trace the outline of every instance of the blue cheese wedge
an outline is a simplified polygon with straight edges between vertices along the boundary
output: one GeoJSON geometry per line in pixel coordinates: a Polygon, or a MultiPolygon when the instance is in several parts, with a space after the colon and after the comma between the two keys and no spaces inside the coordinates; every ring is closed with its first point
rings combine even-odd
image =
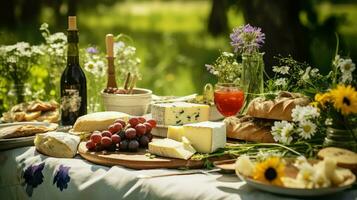
{"type": "Polygon", "coordinates": [[[176,141],[168,138],[155,140],[149,143],[148,148],[150,153],[153,154],[160,156],[188,160],[196,151],[190,144],[190,142],[184,137],[183,137],[181,142],[176,141]]]}
{"type": "Polygon", "coordinates": [[[208,121],[204,122],[196,123],[192,124],[188,124],[181,126],[168,126],[168,133],[167,137],[174,140],[180,141],[182,137],[186,137],[191,143],[194,148],[200,153],[211,153],[219,149],[224,147],[226,143],[226,128],[225,123],[221,122],[211,122],[208,121]]]}
{"type": "Polygon", "coordinates": [[[41,134],[37,134],[35,138],[34,143],[36,147],[36,150],[43,154],[53,157],[64,158],[71,158],[75,156],[77,152],[77,148],[79,143],[80,143],[80,137],[67,133],[61,132],[49,132],[41,134]]]}
{"type": "Polygon", "coordinates": [[[168,103],[156,104],[152,105],[152,116],[157,122],[160,125],[168,126],[169,125],[180,125],[205,121],[209,120],[210,109],[208,105],[182,102],[175,102],[173,103],[168,103]]]}

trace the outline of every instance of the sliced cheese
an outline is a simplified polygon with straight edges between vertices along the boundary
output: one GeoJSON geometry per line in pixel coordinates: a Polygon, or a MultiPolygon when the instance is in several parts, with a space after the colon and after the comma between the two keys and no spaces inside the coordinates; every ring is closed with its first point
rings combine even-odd
{"type": "Polygon", "coordinates": [[[208,122],[203,122],[192,124],[187,124],[182,126],[181,129],[177,127],[169,127],[168,138],[180,141],[180,138],[185,137],[190,141],[192,145],[198,152],[203,153],[211,153],[215,151],[220,148],[224,147],[226,143],[226,130],[225,123],[221,122],[212,122],[206,121],[208,122]]]}
{"type": "Polygon", "coordinates": [[[189,143],[187,139],[183,139],[183,142],[179,142],[171,139],[165,138],[166,139],[161,139],[155,140],[149,143],[149,152],[156,155],[166,157],[188,160],[196,151],[189,143]]]}
{"type": "Polygon", "coordinates": [[[181,140],[182,142],[182,138],[184,135],[184,130],[183,126],[169,126],[167,132],[167,138],[169,138],[180,142],[181,140]]]}
{"type": "Polygon", "coordinates": [[[73,132],[92,132],[96,130],[100,130],[99,131],[107,129],[109,125],[113,124],[115,120],[120,119],[127,121],[129,120],[129,115],[121,112],[108,111],[106,112],[100,112],[92,113],[79,117],[75,123],[73,127],[73,132]]]}
{"type": "Polygon", "coordinates": [[[182,102],[176,102],[172,103],[166,103],[156,104],[152,105],[152,117],[156,120],[159,125],[181,125],[189,123],[193,123],[197,122],[208,121],[209,117],[210,109],[208,105],[182,102]]]}
{"type": "Polygon", "coordinates": [[[38,134],[36,136],[34,142],[35,145],[37,150],[42,153],[49,156],[63,158],[71,158],[75,156],[77,152],[77,148],[80,141],[80,138],[77,136],[62,132],[46,132],[48,133],[38,134]]]}

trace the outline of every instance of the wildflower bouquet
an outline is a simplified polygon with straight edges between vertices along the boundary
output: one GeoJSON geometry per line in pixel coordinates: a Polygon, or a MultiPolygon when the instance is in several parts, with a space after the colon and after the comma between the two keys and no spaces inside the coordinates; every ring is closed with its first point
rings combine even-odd
{"type": "Polygon", "coordinates": [[[119,68],[116,72],[121,81],[124,82],[126,76],[129,71],[131,75],[136,76],[139,80],[141,79],[141,75],[139,69],[139,67],[141,63],[141,59],[137,57],[136,52],[136,48],[133,46],[127,44],[129,43],[124,41],[124,35],[119,34],[116,38],[117,42],[114,45],[114,53],[116,57],[115,62],[116,66],[120,67],[119,68]]]}
{"type": "Polygon", "coordinates": [[[17,103],[23,102],[25,97],[25,84],[29,78],[29,73],[33,66],[38,64],[39,59],[44,53],[42,50],[41,46],[30,45],[29,43],[25,42],[19,42],[13,45],[4,45],[0,46],[0,76],[8,81],[11,81],[14,86],[15,92],[17,99],[17,103]]]}
{"type": "Polygon", "coordinates": [[[100,102],[100,98],[98,94],[103,87],[104,87],[106,78],[107,66],[105,62],[105,55],[98,50],[98,48],[92,46],[85,49],[84,48],[80,50],[81,62],[83,63],[84,69],[89,86],[90,84],[90,88],[88,91],[89,102],[88,106],[88,110],[92,112],[98,111],[102,109],[100,102]]]}
{"type": "Polygon", "coordinates": [[[218,82],[221,83],[238,83],[240,79],[241,71],[241,64],[237,62],[235,57],[233,53],[227,52],[222,52],[221,54],[212,65],[208,65],[208,64],[205,65],[208,71],[212,74],[218,77],[218,82]]]}
{"type": "Polygon", "coordinates": [[[244,114],[250,102],[255,96],[260,94],[264,92],[264,64],[263,57],[264,53],[260,53],[259,50],[264,43],[265,38],[265,34],[261,32],[261,28],[250,26],[252,25],[247,24],[233,29],[233,33],[230,34],[231,44],[238,59],[242,59],[242,66],[241,79],[240,84],[244,91],[245,95],[245,103],[242,112],[244,114]]]}
{"type": "MultiPolygon", "coordinates": [[[[296,141],[305,140],[311,143],[321,144],[325,141],[324,145],[331,145],[325,142],[329,140],[324,137],[329,138],[329,127],[333,127],[345,131],[341,136],[345,141],[348,135],[354,144],[357,142],[355,134],[357,121],[357,93],[353,85],[356,85],[356,80],[355,65],[351,59],[343,59],[337,53],[332,63],[332,70],[326,75],[320,74],[318,69],[312,67],[305,63],[301,63],[296,61],[290,57],[284,58],[278,56],[279,66],[272,67],[275,75],[266,82],[266,98],[271,98],[276,96],[275,94],[280,91],[286,91],[299,92],[311,98],[312,103],[306,107],[297,106],[292,113],[293,122],[275,122],[271,132],[275,141],[285,144],[289,144],[296,141]]],[[[340,142],[340,147],[347,143],[340,142]]],[[[330,137],[336,139],[336,135],[330,137]]],[[[353,150],[357,150],[356,148],[349,148],[353,150]]],[[[332,145],[336,146],[335,141],[332,145]]]]}

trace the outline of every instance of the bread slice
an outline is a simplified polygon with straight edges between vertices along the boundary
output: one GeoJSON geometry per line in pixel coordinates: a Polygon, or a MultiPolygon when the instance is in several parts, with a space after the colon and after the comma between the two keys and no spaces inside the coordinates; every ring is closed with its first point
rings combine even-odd
{"type": "Polygon", "coordinates": [[[13,138],[30,136],[34,135],[38,133],[42,133],[50,131],[56,130],[58,126],[58,124],[50,124],[49,126],[41,125],[18,125],[5,127],[0,129],[0,139],[4,139],[13,138]]]}
{"type": "Polygon", "coordinates": [[[357,172],[357,153],[353,152],[349,150],[335,147],[326,147],[328,148],[324,148],[319,151],[317,156],[322,159],[329,158],[330,158],[336,161],[338,166],[349,169],[356,174],[357,172]]]}

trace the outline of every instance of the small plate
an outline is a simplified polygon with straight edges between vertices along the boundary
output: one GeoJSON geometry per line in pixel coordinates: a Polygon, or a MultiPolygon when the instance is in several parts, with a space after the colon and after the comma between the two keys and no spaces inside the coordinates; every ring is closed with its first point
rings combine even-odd
{"type": "MultiPolygon", "coordinates": [[[[35,135],[32,136],[20,137],[15,138],[1,139],[0,140],[0,150],[6,150],[20,147],[29,146],[33,146],[34,144],[35,135]]],[[[53,126],[58,126],[58,124],[51,123],[45,122],[16,122],[14,123],[8,123],[0,124],[0,128],[9,127],[9,126],[26,125],[34,125],[53,126]]]]}
{"type": "Polygon", "coordinates": [[[220,169],[221,171],[219,172],[226,174],[234,174],[235,172],[235,165],[236,159],[230,159],[228,160],[214,161],[213,164],[215,167],[220,169]]]}
{"type": "Polygon", "coordinates": [[[239,178],[244,181],[249,185],[260,190],[276,194],[283,195],[301,197],[307,197],[320,196],[332,194],[345,190],[351,187],[354,183],[356,179],[356,177],[354,176],[347,180],[345,182],[342,186],[336,187],[321,188],[309,189],[294,188],[284,187],[277,186],[261,182],[245,176],[238,174],[239,178]]]}

